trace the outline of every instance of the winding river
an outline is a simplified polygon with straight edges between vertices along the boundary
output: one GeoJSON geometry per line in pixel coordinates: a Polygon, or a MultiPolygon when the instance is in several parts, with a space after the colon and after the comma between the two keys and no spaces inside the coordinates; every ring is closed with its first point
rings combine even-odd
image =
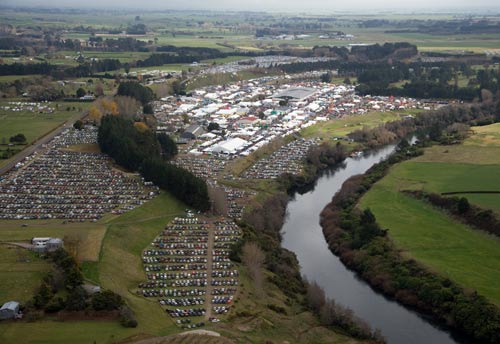
{"type": "Polygon", "coordinates": [[[282,246],[296,253],[301,269],[301,273],[306,276],[309,281],[315,281],[325,289],[326,295],[339,303],[352,309],[356,315],[365,320],[373,328],[379,328],[389,343],[420,344],[437,344],[458,343],[449,332],[434,325],[412,311],[374,291],[363,281],[356,277],[354,273],[348,270],[336,256],[332,254],[328,247],[319,224],[319,215],[322,210],[340,188],[344,181],[354,175],[363,173],[373,165],[389,155],[396,147],[392,145],[356,158],[348,158],[341,167],[328,171],[322,174],[313,188],[302,194],[296,193],[289,203],[287,209],[287,217],[282,229],[282,246]]]}

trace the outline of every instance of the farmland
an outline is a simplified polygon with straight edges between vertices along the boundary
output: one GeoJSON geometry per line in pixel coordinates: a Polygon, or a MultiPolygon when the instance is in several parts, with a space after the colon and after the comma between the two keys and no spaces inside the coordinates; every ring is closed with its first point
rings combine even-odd
{"type": "MultiPolygon", "coordinates": [[[[443,192],[496,190],[500,167],[499,161],[495,156],[499,148],[489,139],[489,146],[479,148],[478,143],[484,143],[485,136],[494,135],[497,125],[473,128],[476,133],[462,145],[449,147],[437,146],[427,149],[424,155],[416,159],[394,166],[386,177],[372,187],[361,201],[360,206],[370,208],[383,228],[388,228],[390,236],[406,256],[414,258],[431,269],[446,276],[467,288],[476,290],[496,304],[500,304],[500,293],[496,286],[500,276],[500,256],[498,252],[499,239],[477,230],[472,229],[458,222],[430,205],[402,194],[402,190],[423,190],[431,192],[443,192]]],[[[500,197],[496,194],[472,194],[458,195],[468,197],[472,203],[498,212],[500,208],[500,197]]]]}

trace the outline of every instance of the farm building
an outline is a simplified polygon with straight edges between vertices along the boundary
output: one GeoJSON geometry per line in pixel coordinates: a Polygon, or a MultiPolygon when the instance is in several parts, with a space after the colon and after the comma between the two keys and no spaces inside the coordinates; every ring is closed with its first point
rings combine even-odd
{"type": "Polygon", "coordinates": [[[205,133],[204,129],[201,126],[197,125],[191,125],[181,134],[181,138],[183,139],[187,139],[192,140],[196,139],[205,133]]]}
{"type": "Polygon", "coordinates": [[[11,301],[4,303],[0,310],[0,320],[11,319],[16,318],[20,316],[19,309],[19,303],[15,301],[11,301]]]}
{"type": "Polygon", "coordinates": [[[59,238],[41,237],[37,238],[32,238],[32,248],[34,252],[41,253],[52,252],[62,247],[63,247],[63,240],[59,238]]]}
{"type": "Polygon", "coordinates": [[[316,89],[308,87],[291,87],[274,95],[274,99],[288,100],[293,101],[302,101],[311,96],[317,91],[316,89]]]}

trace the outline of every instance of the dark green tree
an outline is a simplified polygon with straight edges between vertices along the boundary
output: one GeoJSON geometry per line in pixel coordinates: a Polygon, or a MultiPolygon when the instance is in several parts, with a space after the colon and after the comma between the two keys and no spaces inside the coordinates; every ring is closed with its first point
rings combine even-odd
{"type": "Polygon", "coordinates": [[[168,160],[172,159],[174,156],[178,154],[178,149],[177,145],[173,139],[165,133],[161,133],[157,135],[157,136],[163,155],[164,158],[168,160]]]}
{"type": "Polygon", "coordinates": [[[86,95],[87,92],[82,88],[81,87],[77,89],[76,93],[76,97],[79,98],[80,98],[86,95]]]}

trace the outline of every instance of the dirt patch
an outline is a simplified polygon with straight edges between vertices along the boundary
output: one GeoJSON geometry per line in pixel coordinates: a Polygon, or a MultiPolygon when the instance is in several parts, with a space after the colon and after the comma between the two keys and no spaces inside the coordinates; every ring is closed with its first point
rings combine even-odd
{"type": "Polygon", "coordinates": [[[115,310],[116,311],[77,311],[73,312],[65,311],[61,311],[57,313],[57,318],[62,321],[72,321],[95,320],[117,320],[119,317],[119,311],[115,310]]]}

